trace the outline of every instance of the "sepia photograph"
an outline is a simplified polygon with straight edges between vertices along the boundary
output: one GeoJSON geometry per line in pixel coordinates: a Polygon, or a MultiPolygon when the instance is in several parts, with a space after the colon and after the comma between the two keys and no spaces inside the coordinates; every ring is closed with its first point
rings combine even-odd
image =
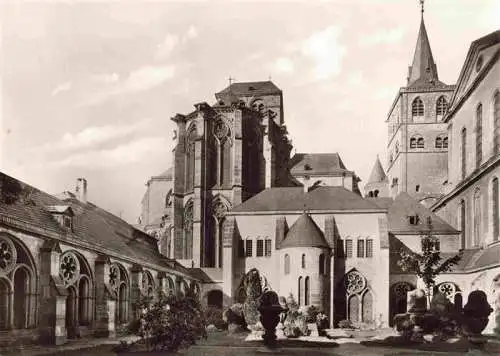
{"type": "Polygon", "coordinates": [[[258,354],[364,356],[500,355],[500,0],[0,0],[0,356],[254,355],[258,354]]]}

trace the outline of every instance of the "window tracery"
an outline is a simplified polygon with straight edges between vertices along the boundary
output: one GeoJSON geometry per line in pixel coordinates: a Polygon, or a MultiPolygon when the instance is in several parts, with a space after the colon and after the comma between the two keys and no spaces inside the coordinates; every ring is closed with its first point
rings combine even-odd
{"type": "Polygon", "coordinates": [[[66,252],[61,256],[60,261],[60,274],[66,286],[72,285],[79,279],[80,275],[80,265],[79,261],[77,257],[74,253],[70,252],[66,252]]]}
{"type": "Polygon", "coordinates": [[[15,266],[17,259],[17,254],[16,249],[13,243],[8,239],[0,236],[0,272],[7,273],[11,271],[15,266]]]}
{"type": "Polygon", "coordinates": [[[365,289],[366,285],[366,281],[365,279],[359,272],[355,271],[351,271],[346,275],[345,280],[345,285],[348,295],[357,294],[361,292],[365,289]]]}

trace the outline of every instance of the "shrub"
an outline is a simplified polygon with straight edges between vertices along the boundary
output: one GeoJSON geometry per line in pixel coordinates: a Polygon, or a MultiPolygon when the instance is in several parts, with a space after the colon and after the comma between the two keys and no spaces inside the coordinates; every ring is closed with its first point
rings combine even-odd
{"type": "Polygon", "coordinates": [[[243,311],[245,320],[248,325],[252,325],[256,323],[260,320],[260,314],[258,309],[259,305],[259,299],[262,294],[262,289],[260,275],[257,270],[252,270],[247,274],[247,278],[246,293],[247,297],[245,301],[243,311]]]}
{"type": "Polygon", "coordinates": [[[307,323],[315,323],[317,319],[316,319],[318,314],[320,313],[319,309],[315,306],[314,305],[310,305],[305,308],[305,315],[307,323]]]}
{"type": "Polygon", "coordinates": [[[306,316],[302,314],[299,310],[299,306],[294,299],[291,293],[287,299],[287,305],[288,309],[284,323],[284,332],[285,336],[290,337],[307,336],[310,332],[308,329],[306,316]]]}
{"type": "Polygon", "coordinates": [[[175,351],[182,347],[188,346],[194,344],[200,337],[206,337],[205,324],[204,316],[201,310],[201,306],[198,299],[187,296],[159,294],[157,300],[153,302],[146,302],[139,306],[142,311],[139,317],[140,326],[136,334],[142,337],[145,342],[146,348],[150,351],[175,351]]]}
{"type": "Polygon", "coordinates": [[[246,329],[247,325],[247,324],[245,320],[243,311],[244,309],[242,304],[238,303],[236,303],[225,311],[224,310],[223,317],[224,321],[228,323],[229,324],[233,324],[238,325],[246,329]]]}
{"type": "Polygon", "coordinates": [[[218,329],[223,329],[223,330],[227,329],[227,324],[225,320],[224,322],[222,309],[215,307],[209,306],[205,311],[205,326],[212,325],[213,325],[218,329]]]}

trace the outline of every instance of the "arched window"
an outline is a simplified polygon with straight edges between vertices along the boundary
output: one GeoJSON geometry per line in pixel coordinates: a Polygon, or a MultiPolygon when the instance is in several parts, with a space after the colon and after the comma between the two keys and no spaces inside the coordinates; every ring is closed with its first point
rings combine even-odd
{"type": "Polygon", "coordinates": [[[476,167],[480,166],[482,162],[482,104],[479,104],[476,111],[476,167]]]}
{"type": "Polygon", "coordinates": [[[325,256],[322,252],[319,257],[319,274],[321,275],[325,275],[326,267],[326,261],[325,256]]]}
{"type": "Polygon", "coordinates": [[[379,191],[377,190],[376,189],[373,193],[374,198],[375,197],[378,197],[379,191]]]}
{"type": "Polygon", "coordinates": [[[467,228],[466,221],[466,208],[465,201],[461,199],[459,206],[459,211],[460,227],[461,233],[460,238],[461,236],[461,249],[465,249],[466,247],[466,226],[467,228]]]}
{"type": "Polygon", "coordinates": [[[192,259],[193,241],[193,203],[191,200],[185,205],[184,212],[183,220],[184,230],[184,249],[183,254],[185,259],[192,259]]]}
{"type": "Polygon", "coordinates": [[[222,196],[217,196],[214,200],[212,204],[212,211],[214,226],[214,230],[212,234],[213,238],[213,242],[207,239],[208,245],[209,246],[205,245],[206,261],[205,267],[213,267],[222,268],[222,251],[223,243],[222,245],[223,235],[223,226],[226,215],[230,208],[229,203],[222,196]]]}
{"type": "Polygon", "coordinates": [[[492,223],[493,241],[499,240],[500,213],[499,208],[499,180],[495,177],[492,181],[491,195],[492,205],[491,203],[492,209],[492,223]]]}
{"type": "Polygon", "coordinates": [[[310,304],[310,278],[308,277],[305,278],[304,289],[304,305],[306,305],[306,306],[310,304]]]}
{"type": "Polygon", "coordinates": [[[425,147],[424,143],[424,139],[423,137],[419,135],[416,135],[410,138],[410,149],[420,148],[424,148],[425,147]]]}
{"type": "Polygon", "coordinates": [[[126,270],[120,263],[114,263],[110,265],[109,284],[116,293],[117,297],[116,306],[116,322],[120,324],[128,322],[128,316],[129,310],[128,306],[129,302],[129,281],[128,274],[126,270]]]}
{"type": "Polygon", "coordinates": [[[287,254],[285,254],[284,259],[284,271],[286,275],[290,273],[290,256],[287,254]]]}
{"type": "Polygon", "coordinates": [[[494,96],[493,103],[493,150],[494,154],[498,154],[500,151],[500,92],[498,91],[497,91],[494,96]]]}
{"type": "Polygon", "coordinates": [[[37,273],[32,255],[23,243],[10,235],[0,232],[0,330],[33,328],[35,326],[36,318],[35,320],[37,302],[36,293],[36,277],[37,273]]]}
{"type": "Polygon", "coordinates": [[[461,133],[461,169],[462,178],[463,180],[466,176],[466,164],[467,142],[467,132],[465,127],[463,127],[461,133]]]}
{"type": "Polygon", "coordinates": [[[474,213],[474,219],[473,224],[474,222],[473,229],[474,227],[473,240],[473,246],[477,247],[480,243],[481,237],[481,196],[480,191],[481,190],[477,189],[474,193],[473,201],[474,213]]]}
{"type": "Polygon", "coordinates": [[[435,148],[443,148],[443,138],[440,136],[438,136],[435,141],[435,148]]]}
{"type": "Polygon", "coordinates": [[[197,133],[196,125],[192,124],[189,129],[186,138],[186,167],[185,172],[186,170],[185,183],[186,181],[185,190],[188,192],[193,191],[194,187],[195,163],[195,141],[197,133]]]}
{"type": "Polygon", "coordinates": [[[142,273],[142,279],[140,288],[141,292],[144,296],[152,297],[154,296],[155,286],[154,280],[152,275],[150,271],[144,270],[142,273]]]}
{"type": "Polygon", "coordinates": [[[441,119],[445,114],[447,110],[448,104],[445,97],[444,96],[440,96],[437,101],[436,104],[436,115],[438,119],[441,119]]]}
{"type": "Polygon", "coordinates": [[[368,195],[369,197],[373,197],[373,191],[369,191],[368,195]]]}
{"type": "Polygon", "coordinates": [[[444,137],[443,138],[443,148],[448,148],[448,137],[446,136],[444,137]]]}
{"type": "Polygon", "coordinates": [[[231,135],[229,126],[223,118],[219,117],[214,123],[213,130],[213,134],[215,138],[217,147],[217,184],[220,185],[230,184],[231,174],[231,135]]]}
{"type": "Polygon", "coordinates": [[[424,106],[423,102],[420,97],[416,97],[418,98],[415,98],[412,104],[412,116],[415,120],[416,117],[418,119],[423,117],[424,115],[424,106]]]}
{"type": "Polygon", "coordinates": [[[79,325],[90,325],[93,319],[93,306],[94,290],[91,270],[89,265],[85,258],[75,251],[66,251],[60,258],[60,275],[68,292],[68,296],[66,300],[66,326],[68,329],[68,337],[75,337],[75,327],[79,325]]]}
{"type": "Polygon", "coordinates": [[[301,266],[302,268],[306,268],[306,255],[304,254],[302,254],[301,259],[301,266]]]}
{"type": "Polygon", "coordinates": [[[302,287],[303,282],[303,278],[300,276],[298,279],[298,299],[297,301],[300,306],[302,304],[303,292],[303,285],[302,287]]]}
{"type": "Polygon", "coordinates": [[[172,194],[172,189],[170,189],[167,193],[165,199],[165,207],[167,208],[171,206],[172,200],[171,202],[172,194]]]}

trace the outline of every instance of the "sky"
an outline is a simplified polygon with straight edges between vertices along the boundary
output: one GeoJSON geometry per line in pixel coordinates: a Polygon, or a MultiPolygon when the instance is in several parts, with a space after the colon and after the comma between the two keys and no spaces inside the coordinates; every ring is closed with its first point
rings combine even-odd
{"type": "MultiPolygon", "coordinates": [[[[195,2],[137,1],[37,1],[26,2],[17,0],[0,2],[0,171],[52,194],[74,190],[77,177],[87,178],[89,200],[132,223],[137,222],[147,179],[168,169],[172,159],[172,117],[177,113],[189,113],[197,102],[215,103],[214,93],[227,87],[229,76],[240,81],[271,80],[283,90],[285,121],[296,152],[338,152],[348,168],[366,181],[378,153],[385,167],[387,135],[386,115],[400,87],[404,86],[413,55],[420,21],[420,6],[418,0],[355,0],[291,2],[277,1],[199,1],[195,2]]],[[[455,84],[471,41],[500,28],[500,0],[426,0],[424,17],[440,80],[448,84],[455,84]]]]}

